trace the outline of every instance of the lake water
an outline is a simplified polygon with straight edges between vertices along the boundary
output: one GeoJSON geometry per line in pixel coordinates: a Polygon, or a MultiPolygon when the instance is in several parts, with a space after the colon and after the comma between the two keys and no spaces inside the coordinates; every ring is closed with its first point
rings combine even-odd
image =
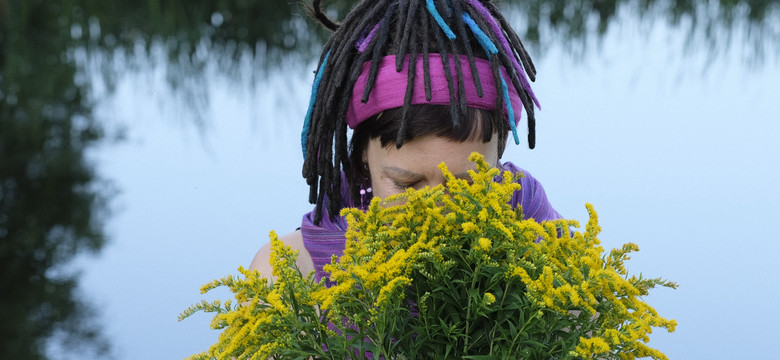
{"type": "MultiPolygon", "coordinates": [[[[553,204],[565,217],[585,220],[585,202],[593,203],[600,216],[605,249],[634,241],[642,249],[628,264],[630,273],[665,277],[680,283],[679,290],[658,289],[647,300],[663,315],[680,322],[675,334],[654,333],[650,344],[674,359],[780,358],[772,314],[780,299],[780,285],[774,266],[780,253],[775,226],[780,215],[780,107],[777,103],[780,79],[777,54],[770,51],[762,67],[747,66],[742,55],[748,51],[736,43],[728,54],[711,60],[705,50],[684,56],[681,36],[661,26],[615,25],[600,45],[581,60],[558,48],[548,49],[543,57],[537,56],[538,79],[534,88],[543,105],[538,115],[537,150],[510,144],[504,157],[520,165],[542,181],[553,204]]],[[[235,272],[239,265],[247,266],[272,229],[284,233],[298,227],[301,214],[309,210],[306,185],[301,177],[300,128],[308,101],[314,64],[289,65],[254,83],[208,72],[195,95],[176,93],[167,86],[163,66],[150,66],[121,78],[115,92],[102,98],[97,111],[113,129],[125,129],[126,141],[101,148],[94,156],[104,177],[112,179],[120,192],[113,201],[114,214],[107,228],[112,240],[99,258],[84,260],[84,292],[98,305],[118,359],[178,359],[207,349],[219,333],[208,329],[209,317],[201,314],[179,324],[177,314],[200,300],[199,285],[235,272]],[[194,126],[193,115],[201,116],[204,126],[194,126]]],[[[216,291],[206,298],[228,298],[227,291],[216,291]]]]}

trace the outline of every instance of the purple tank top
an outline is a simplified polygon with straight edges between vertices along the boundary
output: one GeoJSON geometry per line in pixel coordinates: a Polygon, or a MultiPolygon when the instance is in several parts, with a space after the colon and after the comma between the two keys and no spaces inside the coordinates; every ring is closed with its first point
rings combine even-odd
{"type": "MultiPolygon", "coordinates": [[[[331,220],[327,213],[327,205],[323,204],[323,216],[319,225],[313,224],[314,210],[304,215],[302,220],[301,231],[304,246],[311,256],[315,269],[316,280],[318,281],[327,274],[323,269],[324,265],[330,263],[332,255],[341,256],[345,246],[345,234],[347,226],[345,218],[339,216],[331,220]]],[[[510,162],[505,162],[502,166],[505,171],[521,172],[525,175],[518,180],[521,185],[521,189],[513,194],[509,202],[513,208],[522,206],[524,218],[542,221],[562,218],[549,202],[541,184],[531,175],[510,162]]],[[[342,181],[342,196],[346,204],[351,204],[348,187],[346,185],[347,181],[342,181]]]]}

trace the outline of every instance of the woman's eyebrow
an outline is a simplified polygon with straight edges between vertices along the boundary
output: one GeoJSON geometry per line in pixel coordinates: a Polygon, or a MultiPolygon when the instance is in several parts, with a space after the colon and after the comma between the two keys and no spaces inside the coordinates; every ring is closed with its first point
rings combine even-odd
{"type": "Polygon", "coordinates": [[[383,168],[385,171],[389,171],[408,178],[423,178],[426,176],[411,171],[393,166],[386,166],[383,168]]]}

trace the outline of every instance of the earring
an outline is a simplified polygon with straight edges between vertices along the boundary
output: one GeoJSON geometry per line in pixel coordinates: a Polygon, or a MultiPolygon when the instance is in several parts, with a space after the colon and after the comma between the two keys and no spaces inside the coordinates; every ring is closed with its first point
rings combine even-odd
{"type": "Polygon", "coordinates": [[[364,162],[362,164],[363,175],[364,177],[364,182],[359,191],[360,197],[360,207],[363,211],[366,209],[371,197],[372,197],[372,193],[373,189],[370,185],[370,175],[368,163],[364,162]]]}
{"type": "Polygon", "coordinates": [[[365,188],[361,188],[359,192],[361,197],[360,204],[360,208],[364,210],[365,210],[368,202],[372,195],[372,187],[368,186],[370,187],[365,188]]]}

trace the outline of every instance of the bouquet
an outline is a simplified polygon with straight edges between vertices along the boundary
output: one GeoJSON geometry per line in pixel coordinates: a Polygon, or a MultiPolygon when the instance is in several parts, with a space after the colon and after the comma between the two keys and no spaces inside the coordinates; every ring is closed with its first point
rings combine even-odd
{"type": "Polygon", "coordinates": [[[471,182],[455,178],[442,163],[441,168],[447,181],[444,185],[418,190],[412,189],[384,200],[374,199],[367,210],[345,209],[342,213],[349,223],[345,252],[325,267],[330,278],[316,283],[313,274],[301,274],[296,265],[297,254],[271,234],[273,274],[262,274],[240,268],[241,277],[229,276],[203,286],[203,292],[225,285],[235,294],[235,302],[204,301],[185,310],[180,319],[199,311],[215,313],[211,327],[223,330],[217,343],[191,359],[581,359],[602,359],[667,358],[663,353],[646,345],[654,327],[673,332],[677,322],[659,316],[641,297],[657,286],[676,288],[676,284],[662,279],[628,275],[624,263],[638,247],[630,243],[606,253],[599,244],[597,216],[591,205],[586,205],[590,217],[583,232],[570,230],[580,226],[573,220],[539,222],[523,219],[522,209],[512,209],[507,203],[513,192],[519,189],[515,174],[491,168],[479,154],[471,154],[477,170],[470,172],[471,182]]]}

